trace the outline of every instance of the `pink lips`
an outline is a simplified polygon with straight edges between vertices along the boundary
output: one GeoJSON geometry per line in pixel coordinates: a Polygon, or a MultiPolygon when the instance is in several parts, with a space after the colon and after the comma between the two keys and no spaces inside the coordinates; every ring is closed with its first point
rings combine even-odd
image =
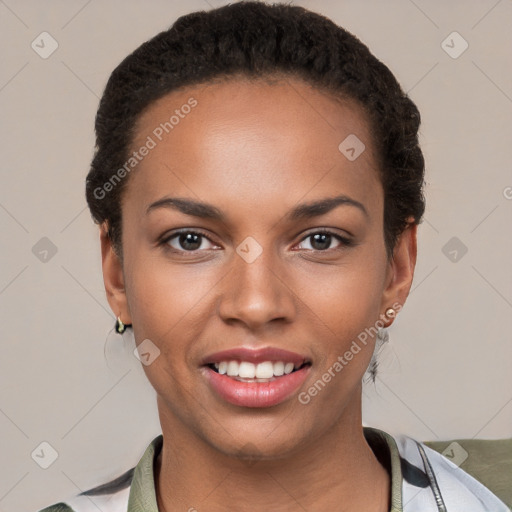
{"type": "Polygon", "coordinates": [[[296,353],[280,349],[270,347],[258,349],[250,349],[241,347],[215,353],[204,358],[202,372],[213,391],[221,398],[229,403],[242,407],[261,408],[274,406],[281,403],[297,392],[309,374],[310,366],[307,358],[296,353]],[[223,361],[234,361],[248,361],[255,364],[267,361],[276,362],[280,361],[287,362],[293,362],[295,366],[300,368],[290,373],[278,377],[274,377],[267,382],[250,382],[238,380],[234,377],[230,377],[225,374],[220,374],[213,369],[209,365],[223,361]]]}

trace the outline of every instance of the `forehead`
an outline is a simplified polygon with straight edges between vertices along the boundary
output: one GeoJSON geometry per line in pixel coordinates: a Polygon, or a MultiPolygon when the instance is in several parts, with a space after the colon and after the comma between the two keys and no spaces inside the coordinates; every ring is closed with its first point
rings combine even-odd
{"type": "Polygon", "coordinates": [[[132,150],[148,145],[152,147],[141,160],[132,176],[128,192],[141,210],[150,202],[158,199],[166,193],[205,198],[213,195],[221,203],[238,198],[241,205],[263,207],[285,197],[291,202],[339,193],[352,192],[361,201],[378,201],[379,181],[369,124],[362,108],[353,101],[338,99],[299,80],[289,78],[273,81],[240,79],[194,86],[170,93],[151,104],[138,120],[132,150]]]}
{"type": "MultiPolygon", "coordinates": [[[[284,136],[293,132],[297,135],[301,133],[311,137],[314,130],[320,137],[328,133],[336,140],[341,136],[356,132],[363,138],[368,139],[370,128],[369,120],[363,108],[352,99],[342,96],[335,96],[331,93],[317,88],[298,78],[282,76],[274,78],[259,78],[251,79],[239,76],[226,79],[218,79],[210,83],[186,87],[169,93],[150,104],[139,117],[135,132],[138,139],[156,130],[159,124],[171,121],[172,130],[192,111],[186,106],[193,98],[200,108],[193,108],[195,114],[189,124],[195,124],[194,131],[200,124],[212,131],[218,123],[229,124],[241,131],[244,127],[254,129],[257,121],[272,136],[270,124],[274,124],[278,128],[285,127],[284,136]],[[290,124],[290,120],[300,120],[305,122],[300,124],[290,124]],[[194,118],[200,118],[200,123],[194,123],[194,118]]],[[[182,125],[180,131],[186,130],[186,126],[182,125]]],[[[169,132],[164,130],[163,136],[169,132]]]]}

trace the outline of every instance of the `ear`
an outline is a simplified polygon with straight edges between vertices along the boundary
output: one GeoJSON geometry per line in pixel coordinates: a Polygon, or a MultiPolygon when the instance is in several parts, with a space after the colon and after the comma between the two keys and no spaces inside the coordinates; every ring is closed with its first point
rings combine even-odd
{"type": "Polygon", "coordinates": [[[123,269],[121,260],[115,251],[108,233],[108,227],[105,221],[100,227],[100,236],[103,276],[107,299],[112,310],[117,318],[119,316],[123,323],[128,324],[132,324],[126,296],[123,269]]]}
{"type": "MultiPolygon", "coordinates": [[[[408,226],[400,236],[395,246],[391,260],[389,262],[386,278],[386,286],[382,296],[381,307],[381,311],[384,312],[390,307],[394,308],[397,313],[403,306],[409,294],[413,279],[417,256],[417,224],[414,223],[412,218],[408,218],[408,226]]],[[[392,324],[394,317],[387,317],[388,319],[385,324],[385,328],[392,324]]]]}

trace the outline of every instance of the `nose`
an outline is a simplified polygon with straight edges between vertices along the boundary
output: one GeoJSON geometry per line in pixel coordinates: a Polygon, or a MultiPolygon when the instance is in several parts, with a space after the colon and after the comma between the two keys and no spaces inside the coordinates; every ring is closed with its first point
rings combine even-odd
{"type": "Polygon", "coordinates": [[[286,277],[282,262],[278,262],[276,257],[272,255],[270,250],[264,250],[255,260],[249,263],[235,253],[232,269],[226,277],[219,308],[219,315],[227,323],[241,323],[251,330],[259,330],[271,322],[291,323],[296,315],[296,301],[295,296],[286,277]]]}

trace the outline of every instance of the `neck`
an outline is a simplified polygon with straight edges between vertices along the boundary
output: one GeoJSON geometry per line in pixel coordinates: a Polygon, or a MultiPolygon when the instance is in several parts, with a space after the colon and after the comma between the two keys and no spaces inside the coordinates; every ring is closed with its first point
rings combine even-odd
{"type": "Polygon", "coordinates": [[[390,508],[390,476],[378,461],[364,437],[360,413],[349,422],[341,420],[317,439],[295,453],[284,458],[268,460],[244,460],[223,454],[206,443],[170,422],[161,421],[164,440],[162,449],[155,463],[155,480],[158,505],[160,512],[170,512],[176,510],[207,510],[211,512],[218,512],[234,508],[242,512],[251,512],[255,510],[272,510],[278,512],[293,510],[323,511],[328,509],[337,511],[364,510],[375,512],[388,512],[390,508]]]}

